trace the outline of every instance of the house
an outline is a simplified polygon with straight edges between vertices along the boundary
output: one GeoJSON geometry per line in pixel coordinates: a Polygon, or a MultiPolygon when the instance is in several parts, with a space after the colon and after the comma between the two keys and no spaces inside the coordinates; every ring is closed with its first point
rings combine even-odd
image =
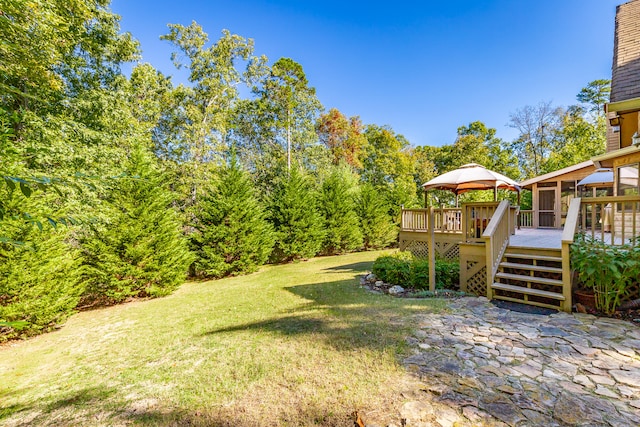
{"type": "MultiPolygon", "coordinates": [[[[462,290],[492,299],[499,299],[570,311],[572,306],[572,281],[570,249],[578,232],[589,233],[593,237],[613,245],[632,241],[640,235],[640,182],[637,174],[640,169],[640,19],[640,0],[633,0],[616,7],[611,100],[606,106],[607,128],[607,153],[584,162],[521,182],[521,186],[532,191],[532,210],[523,211],[509,205],[508,201],[489,203],[467,203],[458,208],[403,209],[399,242],[400,248],[434,260],[436,256],[460,260],[460,281],[462,290]],[[600,168],[611,168],[613,182],[604,184],[603,191],[580,192],[578,183],[600,168]]],[[[625,297],[640,297],[640,288],[625,297]]],[[[436,286],[432,274],[430,287],[436,286]]]]}
{"type": "Polygon", "coordinates": [[[592,159],[584,162],[533,178],[524,181],[519,184],[524,189],[532,192],[532,210],[520,210],[520,226],[536,228],[563,228],[570,202],[574,198],[579,196],[578,183],[583,179],[595,172],[597,168],[592,159]]]}

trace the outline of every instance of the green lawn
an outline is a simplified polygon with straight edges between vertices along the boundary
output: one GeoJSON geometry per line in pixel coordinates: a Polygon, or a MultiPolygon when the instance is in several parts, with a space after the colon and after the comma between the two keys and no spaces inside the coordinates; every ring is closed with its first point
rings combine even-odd
{"type": "Polygon", "coordinates": [[[407,375],[398,364],[398,358],[406,349],[403,341],[411,326],[412,312],[443,309],[442,300],[405,300],[367,293],[357,285],[356,275],[368,270],[380,252],[366,252],[337,257],[318,258],[295,264],[269,266],[252,275],[199,283],[186,283],[172,296],[77,314],[56,332],[0,347],[0,425],[227,425],[232,426],[347,425],[351,411],[389,408],[407,375]]]}

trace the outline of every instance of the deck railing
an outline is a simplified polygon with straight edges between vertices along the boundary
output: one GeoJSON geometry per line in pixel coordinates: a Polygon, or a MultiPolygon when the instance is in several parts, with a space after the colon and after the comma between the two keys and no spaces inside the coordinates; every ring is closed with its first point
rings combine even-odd
{"type": "Polygon", "coordinates": [[[405,231],[428,232],[428,223],[429,209],[404,209],[403,207],[401,217],[401,230],[405,231]]]}
{"type": "Polygon", "coordinates": [[[571,246],[574,242],[577,233],[583,233],[614,246],[625,244],[637,245],[640,234],[640,196],[614,196],[612,197],[575,198],[571,201],[565,222],[562,238],[563,293],[566,306],[571,307],[572,272],[570,256],[571,246]]]}
{"type": "Polygon", "coordinates": [[[518,228],[533,228],[533,217],[534,211],[532,210],[521,210],[519,211],[518,220],[518,225],[517,223],[518,228]]]}
{"type": "Polygon", "coordinates": [[[509,237],[511,234],[511,223],[512,221],[509,201],[503,200],[497,207],[488,225],[482,234],[482,238],[485,242],[486,258],[487,288],[487,298],[492,299],[491,290],[495,275],[509,242],[509,237]]]}
{"type": "MultiPolygon", "coordinates": [[[[481,237],[488,225],[498,205],[498,202],[479,202],[463,204],[463,208],[433,208],[434,222],[434,233],[443,233],[464,234],[464,241],[472,241],[482,242],[481,237]]],[[[415,232],[428,232],[428,221],[429,209],[404,209],[403,207],[401,217],[401,230],[415,232]]],[[[512,210],[511,215],[515,216],[516,210],[512,210]]],[[[514,221],[510,221],[513,229],[515,226],[514,221]]]]}
{"type": "Polygon", "coordinates": [[[434,220],[435,230],[441,232],[458,233],[462,233],[462,209],[458,208],[446,208],[443,207],[439,208],[434,208],[434,220]]]}
{"type": "MultiPolygon", "coordinates": [[[[458,208],[442,208],[433,208],[434,222],[434,232],[449,233],[462,233],[462,209],[458,208]]],[[[406,231],[411,231],[424,232],[428,231],[428,221],[429,209],[402,209],[402,213],[401,230],[406,231]]]]}
{"type": "Polygon", "coordinates": [[[463,221],[466,225],[464,230],[465,236],[465,241],[470,242],[483,242],[482,236],[486,229],[492,217],[498,206],[498,202],[478,202],[476,203],[469,203],[462,205],[465,209],[464,214],[463,221]]]}
{"type": "Polygon", "coordinates": [[[636,238],[640,235],[640,196],[615,196],[611,197],[602,197],[582,198],[579,217],[579,228],[581,232],[612,245],[619,245],[629,243],[633,245],[638,243],[636,238]]]}

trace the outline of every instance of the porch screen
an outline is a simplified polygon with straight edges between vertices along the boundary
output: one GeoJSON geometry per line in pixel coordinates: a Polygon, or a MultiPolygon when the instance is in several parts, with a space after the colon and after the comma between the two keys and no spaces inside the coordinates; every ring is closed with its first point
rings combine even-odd
{"type": "Polygon", "coordinates": [[[617,193],[619,196],[628,195],[639,195],[639,167],[638,162],[634,164],[630,164],[617,168],[617,175],[618,189],[617,193]]]}

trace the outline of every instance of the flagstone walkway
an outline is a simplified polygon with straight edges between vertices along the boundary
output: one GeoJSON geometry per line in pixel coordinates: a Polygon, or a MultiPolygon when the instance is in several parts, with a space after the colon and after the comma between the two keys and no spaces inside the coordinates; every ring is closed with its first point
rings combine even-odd
{"type": "Polygon", "coordinates": [[[449,314],[420,314],[420,327],[409,340],[413,353],[402,362],[419,380],[420,386],[403,394],[408,400],[401,409],[399,416],[407,426],[572,426],[606,426],[619,427],[640,425],[640,326],[629,322],[580,314],[556,313],[549,315],[526,314],[498,308],[483,298],[464,298],[452,301],[449,314]]]}

